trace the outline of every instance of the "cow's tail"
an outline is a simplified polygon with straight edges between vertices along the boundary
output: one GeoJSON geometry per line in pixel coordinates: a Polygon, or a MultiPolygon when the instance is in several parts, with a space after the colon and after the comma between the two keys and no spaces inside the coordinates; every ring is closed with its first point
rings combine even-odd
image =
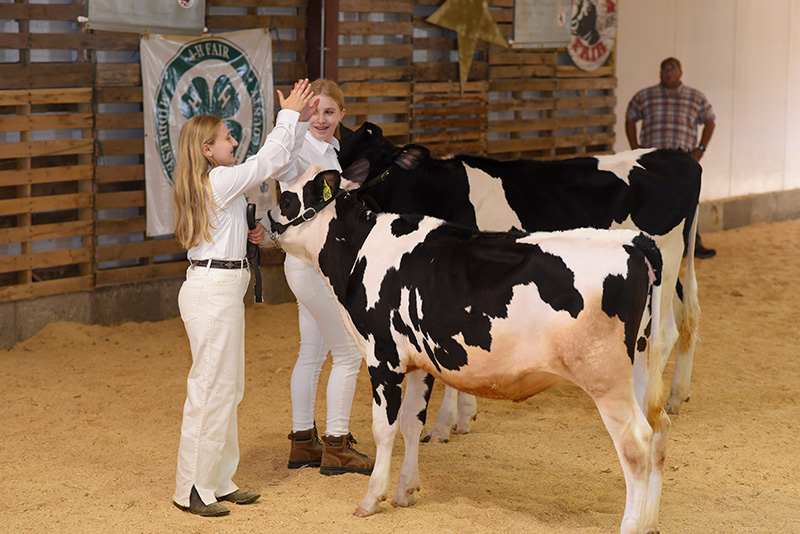
{"type": "Polygon", "coordinates": [[[661,432],[663,421],[661,415],[665,401],[660,354],[660,317],[663,261],[659,250],[654,240],[645,234],[640,234],[635,239],[636,246],[645,256],[649,269],[649,298],[650,320],[650,341],[648,345],[647,375],[644,402],[645,415],[650,425],[657,432],[661,432]]]}

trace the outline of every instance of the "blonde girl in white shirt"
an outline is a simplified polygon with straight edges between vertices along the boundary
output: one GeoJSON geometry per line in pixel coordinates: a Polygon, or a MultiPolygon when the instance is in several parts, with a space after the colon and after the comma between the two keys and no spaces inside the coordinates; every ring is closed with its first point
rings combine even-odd
{"type": "MultiPolygon", "coordinates": [[[[292,424],[291,445],[288,467],[320,466],[320,473],[331,475],[352,472],[370,475],[375,461],[353,448],[355,441],[349,431],[349,420],[362,356],[343,324],[332,292],[323,279],[311,266],[294,257],[287,255],[284,266],[288,284],[297,298],[299,314],[300,348],[291,379],[292,424]],[[329,351],[333,360],[326,390],[327,410],[324,444],[319,442],[314,419],[314,408],[320,372],[329,351]]],[[[346,112],[343,93],[336,83],[330,80],[318,79],[311,84],[318,105],[310,120],[296,161],[275,175],[282,190],[291,185],[313,164],[320,164],[323,168],[341,170],[337,157],[338,139],[334,136],[346,112]]]]}
{"type": "Polygon", "coordinates": [[[179,310],[190,342],[192,363],[187,382],[187,395],[184,407],[178,456],[174,503],[179,508],[201,516],[226,516],[230,511],[218,500],[248,505],[260,497],[258,493],[240,490],[232,481],[239,459],[237,409],[244,392],[244,295],[250,281],[246,253],[246,241],[259,242],[265,237],[262,226],[249,233],[247,224],[245,191],[274,175],[291,161],[292,152],[306,128],[298,128],[298,121],[307,121],[313,111],[312,93],[308,79],[297,82],[287,98],[278,90],[281,108],[274,128],[259,151],[240,165],[235,165],[234,149],[238,144],[220,118],[207,115],[192,117],[183,128],[180,135],[174,192],[176,223],[175,236],[188,251],[189,267],[178,297],[179,310]]]}

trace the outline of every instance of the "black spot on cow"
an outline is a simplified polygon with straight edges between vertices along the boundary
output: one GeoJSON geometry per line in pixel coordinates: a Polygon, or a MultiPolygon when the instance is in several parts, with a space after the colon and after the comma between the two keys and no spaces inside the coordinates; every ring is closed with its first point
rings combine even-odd
{"type": "Polygon", "coordinates": [[[629,175],[631,195],[635,202],[631,217],[636,226],[651,235],[662,235],[675,227],[678,222],[685,218],[684,235],[684,244],[688,243],[689,234],[692,224],[700,192],[702,168],[699,164],[689,153],[679,150],[656,150],[640,156],[638,163],[644,168],[634,167],[629,175]]]}
{"type": "MultiPolygon", "coordinates": [[[[427,407],[432,391],[435,380],[433,375],[427,374],[424,379],[424,382],[426,386],[424,397],[424,406],[427,407]]],[[[424,425],[427,419],[427,411],[425,407],[418,412],[417,417],[420,422],[424,425]]]]}
{"type": "Polygon", "coordinates": [[[582,227],[607,228],[614,222],[622,222],[627,216],[628,202],[621,190],[626,187],[614,174],[597,171],[597,159],[587,157],[577,158],[561,161],[540,161],[528,159],[501,161],[475,156],[460,155],[456,158],[467,166],[478,169],[501,181],[508,204],[517,215],[525,231],[556,231],[582,227]]]}
{"type": "Polygon", "coordinates": [[[301,203],[296,193],[287,191],[282,193],[279,199],[279,205],[282,215],[288,219],[291,220],[295,219],[300,213],[301,203]]]}
{"type": "Polygon", "coordinates": [[[391,225],[392,234],[396,237],[400,237],[414,232],[419,228],[419,223],[423,217],[422,215],[405,215],[394,220],[391,225]]]}
{"type": "Polygon", "coordinates": [[[651,238],[640,234],[633,239],[634,246],[627,245],[623,246],[629,253],[627,269],[627,277],[620,275],[609,275],[604,282],[602,308],[609,317],[617,317],[624,323],[625,337],[625,344],[632,364],[637,347],[637,341],[638,331],[645,308],[648,304],[647,291],[650,276],[649,263],[653,266],[653,270],[656,277],[654,284],[660,284],[661,259],[660,252],[651,238]]]}

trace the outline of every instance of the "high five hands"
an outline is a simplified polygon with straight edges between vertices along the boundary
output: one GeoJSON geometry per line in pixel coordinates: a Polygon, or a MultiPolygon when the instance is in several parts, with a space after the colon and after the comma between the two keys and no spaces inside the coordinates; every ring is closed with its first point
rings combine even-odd
{"type": "Polygon", "coordinates": [[[305,122],[309,120],[318,106],[319,99],[314,99],[314,95],[311,89],[309,79],[299,79],[295,84],[288,97],[284,97],[283,93],[277,89],[281,109],[290,109],[300,113],[299,121],[305,122]]]}

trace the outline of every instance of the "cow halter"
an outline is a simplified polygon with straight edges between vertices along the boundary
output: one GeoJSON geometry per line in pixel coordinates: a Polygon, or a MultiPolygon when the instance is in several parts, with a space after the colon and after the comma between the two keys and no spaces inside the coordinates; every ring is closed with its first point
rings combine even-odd
{"type": "Polygon", "coordinates": [[[349,192],[343,189],[339,189],[336,194],[332,194],[327,182],[324,182],[323,196],[323,200],[314,206],[310,207],[305,210],[297,217],[285,224],[278,223],[273,220],[269,211],[266,213],[270,222],[270,229],[267,233],[270,238],[279,248],[278,239],[289,227],[298,225],[312,220],[317,214],[317,213],[337,199],[349,192]],[[278,228],[277,232],[272,231],[273,226],[278,228]]]}
{"type": "MultiPolygon", "coordinates": [[[[319,211],[340,197],[350,192],[343,189],[341,189],[333,196],[327,183],[324,181],[323,200],[316,205],[308,208],[296,218],[285,224],[277,223],[273,220],[269,211],[266,213],[270,222],[270,230],[266,231],[268,236],[283,253],[283,250],[278,243],[279,236],[289,227],[298,225],[311,220],[316,216],[319,211]],[[279,230],[278,232],[271,231],[273,226],[277,226],[279,230]]],[[[384,170],[382,174],[370,180],[354,191],[362,191],[371,187],[383,181],[388,175],[394,163],[384,170]]]]}

